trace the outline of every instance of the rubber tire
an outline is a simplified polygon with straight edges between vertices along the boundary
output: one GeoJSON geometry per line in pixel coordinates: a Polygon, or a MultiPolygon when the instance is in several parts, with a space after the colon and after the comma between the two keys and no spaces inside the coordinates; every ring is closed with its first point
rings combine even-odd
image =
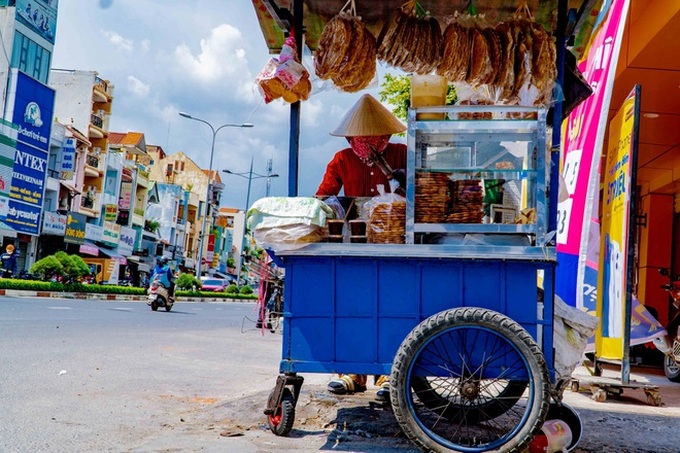
{"type": "Polygon", "coordinates": [[[165,308],[166,312],[170,312],[171,311],[174,304],[170,304],[166,303],[165,306],[165,308]]]}
{"type": "Polygon", "coordinates": [[[664,372],[669,381],[676,383],[680,383],[680,366],[675,360],[673,356],[665,354],[664,357],[664,372]]]}
{"type": "MultiPolygon", "coordinates": [[[[528,383],[523,381],[508,381],[507,385],[498,394],[495,398],[475,407],[477,411],[465,413],[466,420],[471,423],[476,423],[495,418],[504,413],[511,407],[518,402],[528,385],[528,383]]],[[[428,379],[418,377],[412,380],[411,387],[425,406],[451,421],[456,422],[461,422],[461,416],[460,406],[455,404],[451,404],[450,400],[436,392],[428,379]]]]}
{"type": "Polygon", "coordinates": [[[286,386],[283,390],[281,402],[274,414],[268,415],[268,423],[271,431],[278,436],[287,436],[293,428],[295,416],[295,401],[291,391],[286,386]]]}
{"type": "Polygon", "coordinates": [[[158,302],[154,300],[153,302],[152,300],[151,307],[152,311],[157,311],[159,307],[158,302]]]}
{"type": "MultiPolygon", "coordinates": [[[[525,329],[507,316],[487,309],[465,307],[443,311],[428,318],[415,327],[402,343],[394,359],[390,381],[392,386],[391,401],[394,414],[404,433],[419,448],[424,451],[447,453],[456,451],[479,452],[493,450],[499,452],[511,452],[522,451],[540,430],[548,411],[550,399],[550,383],[548,370],[541,350],[525,329]],[[530,406],[519,422],[506,433],[496,439],[480,444],[475,434],[469,442],[475,445],[462,444],[447,439],[432,431],[419,416],[411,394],[411,370],[425,349],[438,337],[455,332],[468,330],[493,335],[504,341],[521,359],[529,375],[527,404],[530,406]]],[[[444,428],[447,421],[438,420],[435,426],[444,428]]],[[[454,357],[456,352],[447,350],[447,355],[450,351],[454,357]]]]}

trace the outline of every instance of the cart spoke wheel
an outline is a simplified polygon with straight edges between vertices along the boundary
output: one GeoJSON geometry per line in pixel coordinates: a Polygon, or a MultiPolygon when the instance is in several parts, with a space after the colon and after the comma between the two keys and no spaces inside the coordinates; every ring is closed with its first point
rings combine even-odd
{"type": "Polygon", "coordinates": [[[292,429],[295,417],[295,401],[290,389],[284,387],[281,402],[274,413],[269,415],[268,418],[270,430],[275,434],[279,436],[285,436],[289,434],[292,429]]]}
{"type": "Polygon", "coordinates": [[[549,402],[549,376],[542,353],[529,334],[518,324],[506,316],[490,310],[475,308],[459,308],[442,312],[427,319],[417,326],[403,342],[395,358],[390,381],[392,385],[391,397],[394,413],[406,435],[423,450],[441,452],[520,451],[531,439],[545,419],[549,402]]]}

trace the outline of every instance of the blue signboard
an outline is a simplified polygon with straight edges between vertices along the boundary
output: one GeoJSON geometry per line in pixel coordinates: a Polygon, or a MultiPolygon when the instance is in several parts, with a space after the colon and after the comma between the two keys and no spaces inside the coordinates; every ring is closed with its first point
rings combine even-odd
{"type": "Polygon", "coordinates": [[[18,127],[17,142],[10,188],[9,207],[6,223],[19,232],[34,235],[39,234],[40,218],[47,175],[47,165],[55,96],[54,90],[18,71],[13,68],[8,104],[8,108],[13,123],[18,127]]]}

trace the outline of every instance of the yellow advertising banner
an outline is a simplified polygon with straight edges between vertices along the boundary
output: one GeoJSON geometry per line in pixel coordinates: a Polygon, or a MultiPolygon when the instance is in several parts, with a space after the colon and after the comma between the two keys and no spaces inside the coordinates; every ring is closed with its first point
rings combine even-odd
{"type": "Polygon", "coordinates": [[[639,101],[636,88],[626,99],[619,111],[609,124],[608,146],[606,160],[603,170],[605,173],[602,206],[601,234],[597,296],[597,314],[601,321],[600,326],[596,334],[596,355],[601,358],[616,359],[623,359],[627,342],[624,339],[624,334],[630,327],[626,327],[626,311],[630,311],[631,297],[628,290],[628,260],[629,240],[630,217],[632,186],[632,173],[634,158],[634,134],[636,122],[636,103],[639,101]]]}

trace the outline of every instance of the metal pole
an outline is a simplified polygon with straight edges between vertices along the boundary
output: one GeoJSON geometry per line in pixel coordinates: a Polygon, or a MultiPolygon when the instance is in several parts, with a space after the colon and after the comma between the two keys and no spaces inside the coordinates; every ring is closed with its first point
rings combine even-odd
{"type": "Polygon", "coordinates": [[[206,234],[206,227],[208,212],[208,205],[210,198],[212,173],[216,136],[220,130],[226,127],[253,127],[253,124],[249,123],[227,123],[220,126],[216,129],[207,121],[190,115],[190,114],[183,112],[179,112],[179,115],[185,118],[194,120],[205,124],[209,126],[212,132],[212,140],[208,176],[208,182],[206,192],[206,196],[204,213],[200,235],[198,239],[199,243],[198,258],[195,268],[196,272],[196,276],[200,278],[202,271],[202,263],[204,243],[203,240],[206,234]]]}
{"type": "MultiPolygon", "coordinates": [[[[248,213],[247,212],[249,206],[249,202],[251,190],[251,185],[253,177],[253,158],[251,157],[250,169],[249,170],[248,184],[246,202],[244,213],[248,213]]],[[[244,227],[244,238],[245,236],[245,225],[244,227]]]]}
{"type": "Polygon", "coordinates": [[[212,141],[209,165],[208,182],[206,192],[206,198],[202,223],[201,234],[198,239],[199,245],[198,258],[196,268],[196,276],[200,279],[202,272],[203,240],[205,233],[208,212],[208,205],[210,197],[211,187],[211,178],[215,145],[215,141],[217,132],[211,124],[207,122],[205,122],[210,128],[212,132],[212,141]]]}
{"type": "Polygon", "coordinates": [[[244,211],[244,219],[243,232],[241,244],[241,250],[237,275],[237,285],[240,285],[240,281],[242,269],[244,262],[245,243],[247,230],[247,211],[248,209],[251,190],[251,186],[253,177],[253,158],[251,157],[250,169],[248,175],[248,186],[247,190],[246,203],[244,211]]]}

